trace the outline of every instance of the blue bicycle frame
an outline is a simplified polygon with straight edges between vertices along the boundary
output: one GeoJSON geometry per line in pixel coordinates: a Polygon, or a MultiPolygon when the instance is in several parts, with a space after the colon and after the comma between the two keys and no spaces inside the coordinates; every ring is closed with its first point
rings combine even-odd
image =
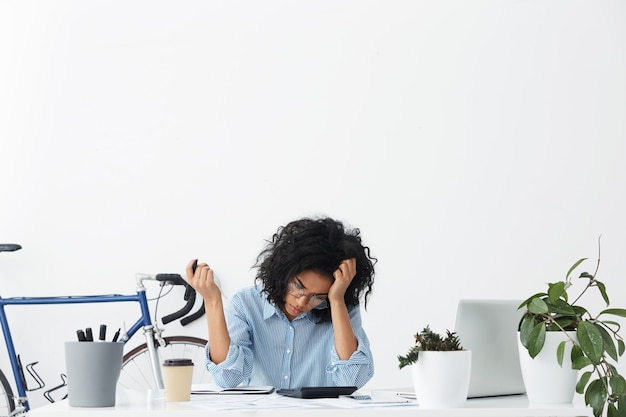
{"type": "Polygon", "coordinates": [[[156,349],[153,342],[154,328],[149,311],[145,288],[141,282],[149,277],[138,277],[137,281],[138,285],[137,293],[133,295],[123,295],[119,294],[86,296],[27,297],[0,298],[0,323],[4,336],[18,394],[18,404],[22,405],[26,412],[30,409],[26,392],[26,388],[21,373],[20,365],[18,360],[4,307],[8,305],[37,305],[60,304],[73,304],[119,302],[139,302],[141,309],[141,316],[127,332],[119,339],[119,343],[126,343],[140,328],[144,329],[148,349],[153,366],[153,373],[157,387],[163,388],[161,372],[156,355],[156,349]]]}

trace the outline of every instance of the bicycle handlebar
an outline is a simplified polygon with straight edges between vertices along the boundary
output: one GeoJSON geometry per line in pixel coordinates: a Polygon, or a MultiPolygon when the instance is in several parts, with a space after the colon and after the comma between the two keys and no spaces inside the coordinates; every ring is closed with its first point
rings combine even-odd
{"type": "Polygon", "coordinates": [[[186,303],[182,308],[175,312],[162,317],[161,320],[164,325],[169,323],[182,317],[181,324],[181,325],[185,326],[202,316],[204,313],[204,301],[201,307],[194,313],[187,317],[183,317],[189,313],[195,304],[196,296],[196,291],[178,274],[166,273],[156,274],[155,279],[160,282],[167,283],[174,285],[182,285],[186,287],[184,297],[186,303]]]}
{"type": "Polygon", "coordinates": [[[19,244],[0,244],[0,252],[12,252],[18,250],[22,248],[19,244]]]}
{"type": "Polygon", "coordinates": [[[183,317],[180,322],[182,326],[185,326],[190,323],[196,320],[204,315],[205,311],[205,304],[203,299],[201,307],[194,313],[186,317],[183,317]]]}
{"type": "Polygon", "coordinates": [[[173,285],[182,285],[188,287],[189,284],[184,280],[180,274],[170,273],[160,273],[155,275],[155,279],[160,282],[169,283],[173,285]]]}
{"type": "Polygon", "coordinates": [[[196,294],[194,289],[189,286],[186,287],[184,298],[187,302],[182,308],[175,312],[168,315],[162,317],[161,320],[164,325],[169,323],[181,317],[182,317],[190,312],[195,302],[196,294]]]}

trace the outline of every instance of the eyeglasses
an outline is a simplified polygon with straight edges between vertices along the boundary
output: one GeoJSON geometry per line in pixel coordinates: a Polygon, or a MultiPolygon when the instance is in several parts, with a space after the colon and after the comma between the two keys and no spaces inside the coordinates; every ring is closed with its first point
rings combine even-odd
{"type": "Polygon", "coordinates": [[[289,282],[288,287],[288,293],[296,298],[307,297],[308,304],[315,309],[325,309],[328,303],[326,298],[317,294],[309,295],[305,295],[305,289],[303,285],[296,276],[295,280],[289,282]]]}

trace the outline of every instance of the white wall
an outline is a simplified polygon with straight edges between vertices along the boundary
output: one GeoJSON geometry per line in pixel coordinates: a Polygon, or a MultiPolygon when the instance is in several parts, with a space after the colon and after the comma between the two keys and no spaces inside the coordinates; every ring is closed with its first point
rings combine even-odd
{"type": "MultiPolygon", "coordinates": [[[[626,165],[622,160],[626,149],[626,4],[623,0],[325,1],[27,1],[0,0],[0,241],[22,243],[23,251],[0,255],[0,290],[3,296],[133,291],[135,272],[181,271],[192,256],[211,262],[228,293],[253,282],[252,265],[264,242],[278,226],[303,215],[328,214],[358,227],[378,260],[376,288],[364,318],[376,358],[376,374],[369,386],[409,386],[410,373],[398,370],[396,356],[410,347],[413,334],[427,324],[439,330],[452,327],[458,298],[522,298],[544,288],[544,282],[560,279],[578,257],[597,258],[597,237],[602,234],[602,273],[615,305],[626,305],[623,257],[626,247],[626,165]]],[[[9,308],[17,327],[15,337],[25,362],[37,359],[51,386],[56,384],[63,341],[73,338],[74,329],[107,320],[113,327],[121,311],[9,308]]],[[[186,331],[205,335],[201,323],[186,331]]]]}

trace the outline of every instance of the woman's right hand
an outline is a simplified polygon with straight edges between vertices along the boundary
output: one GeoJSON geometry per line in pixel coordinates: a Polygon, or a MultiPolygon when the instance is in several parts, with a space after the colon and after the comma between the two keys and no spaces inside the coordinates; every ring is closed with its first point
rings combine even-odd
{"type": "Polygon", "coordinates": [[[209,354],[210,359],[215,363],[221,363],[226,359],[230,344],[230,338],[227,327],[222,302],[221,292],[214,279],[213,270],[205,263],[199,263],[194,271],[194,265],[197,260],[193,259],[187,265],[186,270],[187,280],[190,285],[202,296],[205,303],[205,309],[208,328],[208,333],[211,344],[209,354]]]}
{"type": "Polygon", "coordinates": [[[187,264],[186,270],[187,280],[190,285],[195,289],[197,293],[201,295],[205,301],[221,299],[221,292],[214,279],[213,270],[205,263],[199,263],[196,268],[194,274],[193,265],[198,260],[194,259],[187,264]]]}

